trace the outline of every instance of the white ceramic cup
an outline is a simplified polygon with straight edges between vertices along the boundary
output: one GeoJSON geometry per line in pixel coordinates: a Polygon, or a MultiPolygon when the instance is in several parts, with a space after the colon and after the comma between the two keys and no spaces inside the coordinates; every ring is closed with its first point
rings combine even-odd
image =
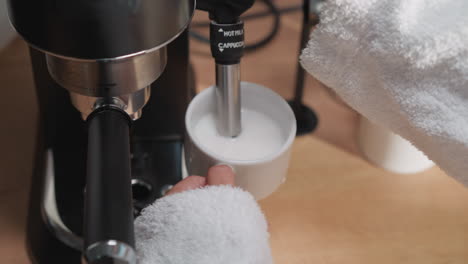
{"type": "Polygon", "coordinates": [[[434,166],[434,163],[428,159],[426,155],[419,150],[410,142],[393,132],[369,121],[367,118],[361,117],[358,135],[358,144],[364,156],[372,163],[382,168],[395,173],[404,174],[408,174],[421,172],[434,166]]]}
{"type": "Polygon", "coordinates": [[[222,164],[231,166],[234,170],[236,174],[235,181],[236,185],[248,191],[257,199],[262,199],[274,192],[284,181],[287,174],[289,164],[291,149],[296,133],[296,122],[294,114],[290,107],[284,99],[269,89],[259,85],[251,83],[241,82],[241,96],[242,108],[259,112],[271,117],[281,131],[281,146],[278,151],[270,154],[264,158],[255,160],[235,160],[225,158],[203,146],[202,141],[197,138],[194,133],[195,127],[202,117],[210,113],[215,113],[216,109],[215,90],[213,86],[203,91],[194,98],[190,104],[186,113],[185,122],[186,126],[185,159],[187,170],[189,175],[195,175],[206,176],[208,170],[211,166],[222,164]]]}

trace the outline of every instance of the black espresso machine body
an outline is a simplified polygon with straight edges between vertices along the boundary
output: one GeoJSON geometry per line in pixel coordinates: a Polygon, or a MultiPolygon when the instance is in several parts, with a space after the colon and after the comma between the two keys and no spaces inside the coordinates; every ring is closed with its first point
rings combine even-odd
{"type": "MultiPolygon", "coordinates": [[[[46,211],[47,202],[56,202],[57,213],[64,225],[77,236],[82,236],[83,201],[84,197],[86,166],[86,145],[87,139],[86,126],[79,113],[71,104],[69,94],[52,80],[47,71],[44,55],[36,50],[30,50],[40,110],[40,118],[36,150],[35,168],[31,188],[27,232],[27,244],[30,256],[35,263],[80,263],[81,252],[57,238],[59,234],[46,211]],[[45,179],[53,175],[55,199],[46,199],[45,186],[52,183],[45,179]],[[53,167],[47,167],[48,163],[53,167]]],[[[132,163],[132,179],[135,214],[161,196],[171,186],[182,179],[182,147],[184,132],[184,114],[193,93],[194,81],[188,63],[188,34],[184,33],[168,46],[168,54],[171,58],[164,73],[151,87],[152,95],[144,110],[142,117],[134,123],[131,133],[132,163]]]]}
{"type": "MultiPolygon", "coordinates": [[[[189,63],[189,47],[188,32],[181,17],[191,16],[194,1],[160,1],[152,0],[116,1],[104,0],[100,1],[10,0],[9,5],[12,24],[31,46],[30,52],[39,105],[40,119],[37,140],[35,167],[31,188],[27,232],[27,245],[32,263],[81,263],[83,248],[83,219],[86,188],[88,131],[83,115],[72,101],[71,91],[84,96],[116,96],[112,77],[106,75],[98,80],[104,83],[90,92],[81,90],[79,85],[63,88],[70,83],[51,74],[51,61],[55,58],[76,61],[98,61],[98,67],[110,60],[140,53],[149,53],[164,46],[167,60],[160,73],[154,74],[154,80],[147,89],[151,95],[143,107],[141,117],[134,121],[130,129],[131,169],[134,215],[138,215],[140,210],[163,195],[165,191],[182,178],[182,146],[184,131],[184,115],[189,102],[194,93],[194,79],[189,63]],[[190,2],[181,8],[180,2],[190,2]],[[164,26],[153,26],[162,22],[164,26]]],[[[128,89],[125,83],[122,89],[128,89]]],[[[137,78],[131,74],[130,79],[137,78]]]]}

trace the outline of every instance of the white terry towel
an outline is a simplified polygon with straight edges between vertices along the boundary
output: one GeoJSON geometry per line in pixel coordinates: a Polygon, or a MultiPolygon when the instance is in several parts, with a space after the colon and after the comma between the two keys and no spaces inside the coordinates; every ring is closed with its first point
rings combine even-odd
{"type": "Polygon", "coordinates": [[[143,210],[142,215],[135,220],[136,247],[140,264],[262,264],[272,264],[272,259],[269,244],[269,238],[266,221],[255,199],[248,192],[229,186],[211,186],[203,188],[174,194],[158,200],[152,205],[143,210]]]}
{"type": "MultiPolygon", "coordinates": [[[[449,173],[464,183],[468,183],[468,0],[328,0],[321,15],[321,25],[311,34],[312,38],[302,57],[303,66],[318,79],[335,90],[350,105],[373,121],[388,127],[410,140],[449,173]]],[[[219,264],[272,264],[268,241],[267,224],[254,199],[247,193],[239,189],[226,186],[212,186],[201,189],[179,193],[162,198],[144,210],[142,215],[135,221],[135,227],[140,264],[219,264]]]]}
{"type": "Polygon", "coordinates": [[[330,0],[325,3],[321,15],[321,22],[311,35],[311,40],[300,58],[305,69],[321,82],[335,90],[349,105],[374,122],[387,127],[409,140],[425,153],[451,176],[468,186],[468,0],[330,0]]]}

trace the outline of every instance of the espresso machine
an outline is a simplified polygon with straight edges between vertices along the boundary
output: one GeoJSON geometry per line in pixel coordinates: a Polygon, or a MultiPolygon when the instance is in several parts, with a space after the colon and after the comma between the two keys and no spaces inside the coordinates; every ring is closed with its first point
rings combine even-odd
{"type": "Polygon", "coordinates": [[[32,263],[81,263],[82,254],[88,263],[119,263],[112,260],[134,263],[135,256],[133,226],[133,219],[136,212],[161,195],[158,191],[179,181],[181,177],[181,157],[184,111],[190,99],[189,95],[193,85],[188,66],[188,42],[186,29],[195,8],[195,1],[177,0],[159,0],[125,1],[105,0],[97,1],[11,0],[9,4],[10,18],[14,27],[31,46],[30,51],[41,117],[36,166],[32,184],[28,221],[27,242],[32,263]]]}
{"type": "Polygon", "coordinates": [[[194,11],[197,7],[210,13],[210,17],[221,23],[230,23],[251,5],[254,1],[220,0],[199,1],[187,0],[8,0],[9,14],[13,26],[29,45],[40,115],[36,160],[31,190],[27,227],[27,246],[32,263],[59,263],[136,263],[133,226],[134,219],[144,207],[152,203],[182,178],[182,155],[184,132],[184,117],[187,106],[194,94],[194,78],[189,62],[189,42],[187,29],[194,11]]]}

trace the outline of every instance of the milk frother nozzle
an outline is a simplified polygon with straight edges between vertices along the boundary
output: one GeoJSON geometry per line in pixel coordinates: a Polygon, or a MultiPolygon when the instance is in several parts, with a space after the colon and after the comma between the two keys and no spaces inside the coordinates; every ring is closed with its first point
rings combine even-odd
{"type": "Polygon", "coordinates": [[[240,15],[253,5],[254,0],[226,0],[222,1],[216,0],[202,0],[197,3],[197,8],[208,11],[212,21],[210,25],[210,42],[212,55],[215,60],[216,66],[216,115],[217,128],[220,135],[228,137],[235,137],[239,135],[242,129],[241,122],[241,105],[240,82],[240,61],[244,51],[244,26],[243,22],[239,20],[240,15]]]}
{"type": "Polygon", "coordinates": [[[244,46],[244,34],[243,23],[239,22],[235,24],[225,25],[221,25],[212,21],[210,38],[212,53],[215,58],[216,64],[216,87],[215,91],[216,103],[216,115],[217,128],[220,135],[228,137],[235,137],[239,135],[242,129],[241,124],[241,116],[240,71],[240,59],[242,55],[244,46]]]}

